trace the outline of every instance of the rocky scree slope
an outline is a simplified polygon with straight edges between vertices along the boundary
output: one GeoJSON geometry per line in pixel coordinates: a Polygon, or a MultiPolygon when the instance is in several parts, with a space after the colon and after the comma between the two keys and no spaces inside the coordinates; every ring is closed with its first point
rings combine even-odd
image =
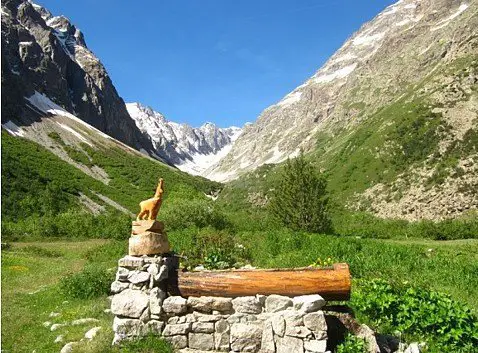
{"type": "Polygon", "coordinates": [[[142,135],[128,114],[124,102],[118,94],[105,68],[100,61],[88,48],[82,33],[63,16],[52,16],[48,10],[29,1],[11,0],[2,0],[2,34],[1,38],[2,44],[2,124],[12,120],[15,125],[28,125],[40,119],[37,108],[30,102],[41,96],[51,101],[62,109],[76,116],[90,125],[136,149],[152,150],[152,145],[148,138],[142,135]]]}
{"type": "Polygon", "coordinates": [[[478,3],[474,1],[430,0],[402,0],[388,7],[371,21],[363,25],[312,77],[281,100],[264,111],[255,123],[246,127],[226,157],[216,166],[206,171],[204,175],[216,180],[231,180],[264,164],[277,163],[298,154],[300,147],[306,150],[322,170],[330,175],[331,189],[340,194],[349,208],[370,211],[384,217],[396,217],[408,219],[453,217],[478,207],[476,165],[478,157],[476,148],[478,59],[478,38],[475,30],[478,26],[478,3]]]}
{"type": "Polygon", "coordinates": [[[167,120],[162,114],[151,109],[139,103],[127,103],[126,105],[129,113],[135,122],[137,126],[142,132],[150,137],[157,155],[168,161],[182,170],[195,175],[200,175],[208,168],[212,166],[229,151],[231,145],[241,133],[241,128],[236,127],[220,128],[212,123],[206,123],[198,128],[194,128],[186,124],[180,124],[167,120]]]}

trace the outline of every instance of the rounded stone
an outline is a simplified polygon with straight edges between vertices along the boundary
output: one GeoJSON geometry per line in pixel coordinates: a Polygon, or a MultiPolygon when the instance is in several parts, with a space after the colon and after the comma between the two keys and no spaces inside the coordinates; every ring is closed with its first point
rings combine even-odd
{"type": "Polygon", "coordinates": [[[114,296],[112,300],[111,306],[111,310],[113,314],[121,316],[135,318],[139,318],[142,314],[149,304],[149,296],[141,291],[131,289],[127,289],[122,292],[114,296]]]}
{"type": "Polygon", "coordinates": [[[320,295],[316,294],[314,295],[306,295],[295,297],[293,298],[294,308],[297,310],[303,311],[303,312],[307,313],[319,310],[320,309],[326,304],[326,302],[320,295]]]}
{"type": "Polygon", "coordinates": [[[160,233],[146,232],[141,234],[132,236],[129,239],[129,255],[134,256],[150,255],[159,254],[164,254],[170,252],[170,247],[168,239],[166,233],[160,233]]]}
{"type": "Polygon", "coordinates": [[[187,301],[186,299],[179,296],[173,296],[166,298],[163,302],[163,307],[162,305],[163,310],[167,313],[181,314],[186,312],[187,310],[187,301]]]}
{"type": "Polygon", "coordinates": [[[293,304],[292,300],[288,297],[283,296],[279,295],[271,295],[266,298],[265,303],[265,308],[266,312],[276,312],[284,310],[293,305],[293,304]]]}
{"type": "Polygon", "coordinates": [[[260,301],[254,296],[245,296],[243,297],[239,297],[235,298],[232,300],[232,304],[234,309],[237,313],[256,314],[258,314],[262,312],[262,307],[260,301]]]}

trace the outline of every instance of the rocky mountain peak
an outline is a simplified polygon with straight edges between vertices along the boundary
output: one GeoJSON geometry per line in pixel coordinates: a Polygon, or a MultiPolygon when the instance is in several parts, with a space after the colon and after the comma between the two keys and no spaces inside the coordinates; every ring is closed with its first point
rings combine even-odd
{"type": "Polygon", "coordinates": [[[63,16],[54,16],[56,17],[51,17],[46,20],[46,22],[48,26],[62,32],[65,32],[69,34],[74,34],[76,28],[70,23],[69,19],[63,16]]]}
{"type": "Polygon", "coordinates": [[[41,6],[32,2],[33,1],[29,1],[29,2],[36,12],[38,12],[43,19],[45,21],[46,21],[53,17],[51,13],[48,10],[41,6]]]}
{"type": "Polygon", "coordinates": [[[155,153],[162,158],[169,161],[180,169],[195,174],[200,174],[205,170],[213,165],[220,157],[227,152],[231,145],[243,130],[237,127],[221,128],[210,122],[206,122],[200,128],[195,128],[187,124],[179,124],[168,120],[160,113],[155,111],[150,107],[145,106],[139,103],[127,103],[126,105],[130,115],[135,121],[138,128],[149,136],[155,148],[155,153]]]}

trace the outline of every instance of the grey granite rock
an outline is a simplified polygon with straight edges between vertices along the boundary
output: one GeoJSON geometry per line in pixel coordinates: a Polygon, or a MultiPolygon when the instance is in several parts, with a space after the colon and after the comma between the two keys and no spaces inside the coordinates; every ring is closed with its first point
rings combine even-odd
{"type": "Polygon", "coordinates": [[[189,348],[194,349],[202,350],[206,351],[215,349],[214,348],[214,336],[210,334],[206,333],[189,333],[188,338],[188,344],[189,348]]]}
{"type": "Polygon", "coordinates": [[[150,274],[149,273],[144,271],[134,270],[135,271],[130,271],[130,273],[128,275],[128,281],[134,284],[139,284],[149,282],[150,276],[150,274]]]}
{"type": "Polygon", "coordinates": [[[261,352],[264,353],[275,353],[275,349],[274,334],[271,321],[269,320],[264,323],[263,333],[262,331],[261,348],[261,352]]]}
{"type": "Polygon", "coordinates": [[[166,336],[165,339],[166,340],[175,348],[178,349],[182,349],[187,347],[188,345],[188,337],[185,335],[178,335],[176,336],[166,336]]]}
{"type": "Polygon", "coordinates": [[[192,326],[191,331],[195,333],[213,333],[214,331],[214,323],[210,322],[194,322],[196,323],[192,323],[192,326]]]}
{"type": "Polygon", "coordinates": [[[303,318],[304,325],[309,329],[315,332],[316,331],[326,331],[327,329],[327,324],[326,322],[324,313],[321,311],[317,311],[319,312],[314,312],[306,314],[303,318]]]}
{"type": "Polygon", "coordinates": [[[285,319],[284,319],[283,315],[279,314],[275,314],[270,320],[271,320],[272,327],[275,334],[282,337],[285,335],[286,323],[285,319]]]}
{"type": "Polygon", "coordinates": [[[115,281],[111,283],[110,291],[112,294],[116,294],[121,292],[129,287],[129,283],[125,282],[115,281]]]}
{"type": "Polygon", "coordinates": [[[276,348],[276,352],[279,353],[303,353],[304,351],[304,343],[302,339],[293,337],[285,336],[284,337],[276,336],[275,338],[276,348]]]}
{"type": "Polygon", "coordinates": [[[262,312],[262,306],[259,300],[254,296],[245,296],[243,297],[238,297],[233,299],[232,302],[233,307],[236,312],[241,313],[254,314],[258,314],[262,312]]]}
{"type": "Polygon", "coordinates": [[[162,307],[163,309],[166,313],[177,314],[185,313],[187,310],[187,301],[186,299],[179,296],[172,296],[167,298],[163,301],[163,305],[162,307]]]}
{"type": "Polygon", "coordinates": [[[265,310],[268,312],[275,312],[284,310],[288,308],[288,307],[292,307],[293,303],[291,299],[288,297],[277,295],[269,295],[265,300],[265,310]]]}
{"type": "Polygon", "coordinates": [[[311,340],[309,341],[304,341],[304,347],[306,351],[317,353],[322,353],[326,352],[327,342],[326,340],[311,340]]]}
{"type": "Polygon", "coordinates": [[[208,297],[202,296],[204,297],[188,297],[188,306],[197,311],[206,313],[210,313],[214,311],[228,313],[232,310],[232,298],[212,297],[208,297]]]}
{"type": "Polygon", "coordinates": [[[128,281],[128,276],[130,271],[126,268],[122,267],[119,267],[116,274],[116,280],[119,281],[125,282],[128,281]]]}
{"type": "Polygon", "coordinates": [[[285,331],[285,335],[287,336],[296,337],[304,339],[306,338],[310,339],[314,337],[313,336],[312,331],[307,328],[304,326],[293,326],[291,327],[287,326],[285,331]]]}
{"type": "Polygon", "coordinates": [[[162,308],[163,300],[167,297],[167,293],[157,287],[150,289],[149,298],[149,304],[150,310],[152,315],[160,315],[162,312],[162,308]]]}
{"type": "Polygon", "coordinates": [[[111,310],[114,315],[116,315],[133,318],[139,318],[147,307],[149,303],[149,296],[139,290],[127,289],[122,292],[114,296],[111,303],[111,310]]]}
{"type": "Polygon", "coordinates": [[[119,338],[123,337],[138,336],[138,337],[146,335],[148,332],[148,328],[138,319],[123,318],[115,317],[113,321],[113,331],[120,336],[119,338]]]}
{"type": "Polygon", "coordinates": [[[185,323],[181,324],[167,324],[164,329],[163,332],[163,336],[164,336],[185,335],[189,333],[191,329],[191,324],[189,323],[185,323]]]}
{"type": "Polygon", "coordinates": [[[231,325],[231,329],[230,336],[231,350],[239,352],[255,352],[260,349],[262,338],[262,325],[255,323],[236,323],[231,325]]]}
{"type": "Polygon", "coordinates": [[[316,294],[314,295],[310,295],[298,296],[293,298],[294,307],[296,310],[300,310],[307,313],[321,309],[326,303],[326,302],[320,295],[316,294]]]}
{"type": "Polygon", "coordinates": [[[125,267],[129,269],[137,270],[142,269],[142,268],[145,263],[144,259],[142,257],[138,257],[128,255],[118,260],[118,266],[121,267],[125,267]]]}

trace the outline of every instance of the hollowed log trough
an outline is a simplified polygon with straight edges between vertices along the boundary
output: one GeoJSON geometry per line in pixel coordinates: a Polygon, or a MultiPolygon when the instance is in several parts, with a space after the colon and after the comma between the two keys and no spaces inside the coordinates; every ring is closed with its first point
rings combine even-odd
{"type": "Polygon", "coordinates": [[[312,294],[319,294],[326,300],[344,301],[350,299],[351,281],[349,267],[346,263],[338,263],[330,267],[322,268],[272,269],[204,271],[178,272],[176,277],[170,282],[168,290],[171,294],[185,297],[194,296],[217,296],[228,297],[253,296],[257,294],[268,295],[275,294],[287,296],[296,296],[312,294]]]}

